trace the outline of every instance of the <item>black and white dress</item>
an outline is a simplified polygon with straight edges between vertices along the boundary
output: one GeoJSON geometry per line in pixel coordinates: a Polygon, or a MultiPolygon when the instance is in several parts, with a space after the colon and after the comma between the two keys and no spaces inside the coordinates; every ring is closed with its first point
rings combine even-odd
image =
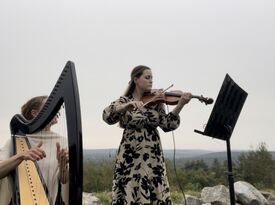
{"type": "Polygon", "coordinates": [[[112,205],[127,205],[156,204],[160,205],[165,204],[172,204],[167,177],[162,147],[157,127],[159,126],[162,130],[166,132],[174,130],[180,125],[180,117],[170,113],[166,114],[163,104],[147,106],[145,111],[140,111],[139,109],[135,109],[121,113],[115,112],[117,106],[134,100],[132,96],[127,97],[123,96],[113,102],[103,110],[103,120],[109,124],[113,124],[120,122],[121,126],[125,128],[123,134],[122,140],[118,150],[114,171],[112,205]]]}

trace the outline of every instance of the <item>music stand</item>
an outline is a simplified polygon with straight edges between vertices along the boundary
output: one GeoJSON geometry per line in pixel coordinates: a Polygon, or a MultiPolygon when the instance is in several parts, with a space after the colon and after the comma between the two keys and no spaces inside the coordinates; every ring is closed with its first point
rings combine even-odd
{"type": "Polygon", "coordinates": [[[231,136],[241,111],[248,94],[234,82],[228,74],[226,75],[214,106],[206,126],[204,131],[194,130],[196,132],[200,134],[226,141],[227,149],[228,173],[227,172],[228,178],[230,195],[230,199],[231,205],[235,205],[234,179],[233,177],[230,141],[231,136]]]}

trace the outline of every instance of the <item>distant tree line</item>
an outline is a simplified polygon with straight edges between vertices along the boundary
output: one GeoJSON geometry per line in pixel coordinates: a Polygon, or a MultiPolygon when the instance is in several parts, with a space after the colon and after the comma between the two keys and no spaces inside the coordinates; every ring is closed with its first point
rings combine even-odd
{"type": "MultiPolygon", "coordinates": [[[[228,185],[227,174],[226,176],[227,168],[227,161],[219,161],[218,159],[214,159],[211,164],[207,164],[204,160],[185,161],[182,165],[176,160],[176,170],[173,161],[166,159],[166,166],[170,187],[172,191],[181,191],[180,186],[184,190],[195,191],[201,191],[201,189],[207,186],[214,186],[220,184],[228,185]]],[[[272,157],[272,155],[267,149],[265,143],[260,143],[258,147],[255,151],[251,151],[241,154],[237,160],[233,162],[233,168],[234,180],[237,181],[241,180],[249,182],[259,189],[275,189],[275,161],[272,157]]],[[[96,192],[111,191],[113,174],[114,160],[110,159],[95,161],[88,160],[84,162],[84,192],[96,192]]]]}

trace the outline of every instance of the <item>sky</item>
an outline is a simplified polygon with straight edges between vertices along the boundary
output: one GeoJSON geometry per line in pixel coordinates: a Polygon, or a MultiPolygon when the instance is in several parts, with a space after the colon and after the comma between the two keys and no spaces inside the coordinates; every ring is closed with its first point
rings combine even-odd
{"type": "MultiPolygon", "coordinates": [[[[152,0],[80,0],[76,1],[64,0],[55,1],[29,0],[2,0],[0,4],[0,57],[0,93],[1,97],[0,116],[0,147],[10,138],[9,122],[13,115],[20,112],[20,107],[31,97],[50,93],[67,61],[71,59],[75,64],[80,96],[84,149],[118,148],[123,130],[116,125],[107,125],[102,119],[102,110],[123,94],[130,79],[130,71],[137,65],[147,65],[152,69],[154,88],[165,88],[174,83],[173,89],[191,92],[195,95],[202,95],[216,99],[224,78],[227,72],[237,84],[249,94],[230,140],[232,150],[246,149],[256,149],[260,142],[266,143],[268,150],[275,150],[275,110],[274,106],[275,94],[275,68],[275,0],[152,0]]],[[[176,149],[226,150],[226,145],[224,141],[193,133],[194,129],[203,130],[214,105],[206,106],[194,98],[180,113],[181,125],[174,133],[176,149]]],[[[172,132],[166,133],[159,129],[163,149],[173,149],[172,132]]],[[[170,105],[169,110],[174,108],[170,105]]]]}

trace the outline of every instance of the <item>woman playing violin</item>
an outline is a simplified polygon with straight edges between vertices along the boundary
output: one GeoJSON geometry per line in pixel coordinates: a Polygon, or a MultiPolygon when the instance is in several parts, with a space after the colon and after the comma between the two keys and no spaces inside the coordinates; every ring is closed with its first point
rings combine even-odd
{"type": "MultiPolygon", "coordinates": [[[[124,130],[121,142],[117,153],[114,171],[112,194],[112,204],[116,205],[137,204],[135,205],[146,204],[172,204],[166,171],[162,147],[157,127],[159,127],[166,132],[174,130],[179,126],[180,122],[179,114],[182,109],[190,100],[192,96],[191,93],[185,93],[178,91],[181,95],[177,104],[171,112],[166,114],[163,103],[152,103],[146,104],[141,100],[145,92],[151,92],[153,80],[151,69],[141,65],[134,68],[131,73],[131,79],[125,94],[105,108],[103,112],[103,118],[106,123],[111,124],[119,123],[124,130]]],[[[154,95],[154,100],[160,102],[164,100],[164,95],[159,91],[154,95]]]]}

